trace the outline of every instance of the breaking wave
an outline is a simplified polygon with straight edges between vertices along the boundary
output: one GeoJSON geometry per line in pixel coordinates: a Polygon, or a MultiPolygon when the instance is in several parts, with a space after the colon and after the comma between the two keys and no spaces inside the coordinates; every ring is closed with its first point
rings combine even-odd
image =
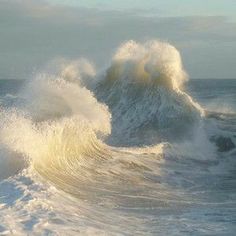
{"type": "Polygon", "coordinates": [[[203,109],[197,103],[193,102],[192,98],[183,91],[184,84],[187,80],[186,72],[184,71],[179,53],[174,47],[168,44],[155,41],[148,42],[142,45],[131,40],[120,47],[114,56],[111,65],[102,77],[95,90],[97,96],[100,100],[108,105],[112,114],[112,143],[118,145],[148,145],[158,143],[162,141],[170,141],[185,138],[193,135],[195,127],[199,127],[199,123],[204,113],[203,109]]]}
{"type": "Polygon", "coordinates": [[[139,44],[133,41],[129,41],[121,46],[114,55],[110,67],[104,72],[97,74],[92,64],[84,59],[70,62],[64,60],[58,61],[47,71],[38,75],[26,85],[18,95],[19,99],[13,103],[12,108],[2,108],[1,115],[2,123],[0,129],[1,145],[6,149],[24,158],[25,162],[46,178],[66,191],[75,193],[78,182],[85,181],[92,177],[94,172],[108,175],[112,173],[102,168],[107,163],[115,163],[118,152],[123,163],[124,150],[118,147],[128,147],[135,152],[137,146],[142,147],[148,152],[152,146],[157,147],[157,153],[161,152],[163,146],[167,142],[173,146],[181,143],[186,148],[186,142],[194,144],[198,149],[199,145],[208,146],[210,142],[202,127],[202,121],[204,117],[204,111],[184,90],[184,84],[187,80],[187,75],[183,68],[179,52],[172,46],[166,43],[155,41],[139,44]]]}
{"type": "Polygon", "coordinates": [[[235,129],[236,115],[205,110],[187,94],[185,87],[188,77],[183,68],[179,52],[172,46],[164,42],[152,41],[140,44],[130,40],[119,47],[106,71],[97,73],[93,65],[85,59],[75,61],[55,60],[41,73],[24,85],[16,96],[1,97],[0,120],[0,203],[1,217],[0,234],[71,235],[135,235],[167,235],[214,234],[231,235],[235,227],[235,146],[236,142],[235,129]]]}

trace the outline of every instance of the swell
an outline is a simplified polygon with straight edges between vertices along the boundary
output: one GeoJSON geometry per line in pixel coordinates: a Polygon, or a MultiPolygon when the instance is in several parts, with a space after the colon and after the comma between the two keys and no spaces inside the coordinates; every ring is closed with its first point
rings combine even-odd
{"type": "MultiPolygon", "coordinates": [[[[54,68],[40,74],[23,88],[19,94],[21,100],[14,103],[13,109],[2,108],[1,117],[2,123],[0,132],[1,144],[7,149],[26,159],[34,169],[48,180],[66,191],[76,194],[82,194],[78,187],[79,182],[80,188],[87,188],[86,183],[90,182],[96,187],[96,178],[105,178],[109,176],[125,181],[125,175],[122,171],[122,165],[131,166],[125,160],[127,152],[111,146],[126,147],[131,147],[131,152],[137,152],[136,146],[143,147],[149,154],[149,145],[153,146],[167,142],[172,146],[187,142],[195,146],[196,150],[204,144],[208,148],[208,142],[202,126],[204,116],[204,112],[198,104],[194,102],[190,96],[184,92],[184,84],[187,79],[187,75],[183,68],[179,52],[171,45],[155,41],[139,44],[132,41],[121,46],[113,57],[110,67],[103,73],[96,75],[95,70],[89,62],[83,59],[75,62],[59,61],[54,68]]],[[[132,160],[133,165],[142,169],[149,169],[148,165],[139,165],[138,160],[132,160]]],[[[157,148],[158,156],[164,149],[157,148]]],[[[106,183],[110,185],[110,180],[106,183]]]]}
{"type": "Polygon", "coordinates": [[[187,81],[187,76],[182,66],[181,58],[178,51],[171,45],[154,41],[148,42],[143,45],[130,41],[120,47],[114,56],[111,65],[101,77],[99,82],[95,90],[98,99],[108,105],[112,114],[112,135],[108,141],[113,145],[131,146],[134,145],[151,145],[165,141],[173,141],[186,139],[194,136],[195,129],[199,127],[201,120],[204,115],[203,109],[196,103],[192,99],[188,94],[183,91],[185,81],[187,81]]]}
{"type": "MultiPolygon", "coordinates": [[[[22,163],[27,163],[47,179],[55,183],[67,181],[67,184],[72,183],[71,178],[74,178],[76,169],[77,171],[81,165],[81,171],[76,173],[78,179],[82,170],[86,166],[87,160],[92,161],[108,155],[108,150],[104,156],[106,146],[102,141],[111,131],[110,121],[111,117],[107,107],[97,101],[92,92],[85,88],[82,78],[89,78],[94,74],[91,71],[92,66],[86,64],[84,60],[80,60],[72,65],[60,65],[60,70],[54,73],[49,72],[40,74],[26,85],[18,95],[19,99],[10,107],[2,107],[1,112],[1,123],[0,138],[2,148],[16,154],[22,163]],[[76,63],[76,70],[74,71],[74,65],[76,63]],[[78,67],[84,68],[78,71],[78,67]]],[[[8,173],[10,175],[15,173],[8,173]]]]}

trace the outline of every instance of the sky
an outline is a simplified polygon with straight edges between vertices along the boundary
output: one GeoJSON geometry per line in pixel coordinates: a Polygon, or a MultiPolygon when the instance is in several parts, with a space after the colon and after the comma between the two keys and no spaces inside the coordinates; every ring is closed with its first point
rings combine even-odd
{"type": "Polygon", "coordinates": [[[78,0],[49,0],[47,1],[55,4],[59,4],[68,5],[76,7],[85,7],[102,9],[113,10],[141,10],[148,11],[151,13],[155,13],[159,15],[166,16],[171,16],[204,15],[223,15],[232,18],[236,19],[236,0],[78,0]]]}
{"type": "Polygon", "coordinates": [[[236,78],[236,0],[230,0],[122,0],[28,0],[0,0],[0,78],[9,79],[26,79],[57,58],[76,59],[84,57],[92,61],[98,69],[103,69],[108,64],[113,54],[120,44],[130,39],[142,42],[147,40],[156,39],[171,43],[180,51],[185,68],[190,78],[236,78]]]}

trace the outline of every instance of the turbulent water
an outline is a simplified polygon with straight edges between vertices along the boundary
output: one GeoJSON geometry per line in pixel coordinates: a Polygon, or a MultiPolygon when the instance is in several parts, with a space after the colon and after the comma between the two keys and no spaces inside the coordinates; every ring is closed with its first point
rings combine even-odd
{"type": "Polygon", "coordinates": [[[0,234],[5,235],[185,235],[234,235],[236,226],[236,80],[189,80],[183,68],[179,52],[171,45],[156,41],[147,42],[142,44],[131,41],[120,46],[111,61],[107,69],[97,73],[92,64],[84,59],[73,61],[61,60],[56,62],[32,79],[22,81],[0,80],[0,100],[1,108],[0,121],[0,234]]]}

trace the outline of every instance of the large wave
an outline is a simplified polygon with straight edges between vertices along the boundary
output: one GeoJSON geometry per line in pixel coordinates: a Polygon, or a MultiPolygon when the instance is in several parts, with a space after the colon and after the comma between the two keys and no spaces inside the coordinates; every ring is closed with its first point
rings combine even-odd
{"type": "MultiPolygon", "coordinates": [[[[78,181],[88,179],[95,167],[102,166],[102,160],[112,160],[113,154],[119,152],[122,157],[122,149],[117,150],[108,145],[131,147],[136,146],[157,145],[166,142],[172,143],[190,139],[194,140],[200,125],[204,113],[200,106],[191,99],[183,90],[187,75],[183,69],[179,52],[170,44],[154,41],[141,44],[130,41],[121,46],[114,55],[110,67],[104,72],[97,75],[92,64],[83,59],[70,62],[64,60],[54,63],[53,69],[41,73],[28,83],[19,94],[19,98],[10,109],[2,108],[1,115],[2,122],[0,131],[1,145],[22,157],[41,174],[51,181],[66,189],[65,186],[74,186],[78,181]]],[[[156,150],[160,151],[159,146],[156,150]]]]}
{"type": "Polygon", "coordinates": [[[167,43],[153,41],[142,44],[131,41],[120,46],[106,70],[96,74],[94,66],[84,58],[76,61],[55,60],[41,73],[27,83],[16,96],[7,96],[2,98],[0,112],[0,174],[1,222],[0,231],[4,234],[68,234],[89,234],[120,235],[125,234],[156,235],[192,233],[233,232],[235,219],[234,207],[235,151],[235,114],[227,114],[205,111],[185,92],[186,73],[183,68],[179,51],[167,43]],[[217,144],[219,153],[212,142],[217,144]]]}
{"type": "Polygon", "coordinates": [[[163,141],[181,140],[187,136],[193,136],[196,127],[199,127],[199,123],[204,114],[203,110],[197,103],[193,102],[192,98],[183,91],[184,84],[187,80],[187,76],[183,68],[179,52],[172,46],[166,43],[155,41],[151,41],[144,44],[139,44],[133,41],[129,41],[119,48],[113,58],[111,65],[100,79],[100,83],[97,86],[96,91],[97,97],[108,105],[112,113],[112,134],[111,143],[119,145],[135,145],[153,144],[163,141]]]}
{"type": "Polygon", "coordinates": [[[68,172],[68,176],[72,176],[72,170],[76,169],[75,165],[80,163],[82,165],[87,163],[86,157],[90,157],[91,161],[101,156],[100,152],[105,148],[105,144],[99,141],[112,132],[110,122],[111,116],[106,105],[98,103],[92,92],[85,88],[83,84],[83,78],[91,78],[91,65],[84,61],[73,62],[68,65],[61,64],[59,70],[53,74],[45,73],[40,74],[26,85],[19,95],[20,99],[13,105],[16,107],[1,110],[1,129],[0,134],[2,146],[16,153],[32,165],[36,170],[50,179],[55,181],[58,173],[63,180],[63,174],[68,172]],[[79,70],[80,66],[83,69],[79,70]]]}

